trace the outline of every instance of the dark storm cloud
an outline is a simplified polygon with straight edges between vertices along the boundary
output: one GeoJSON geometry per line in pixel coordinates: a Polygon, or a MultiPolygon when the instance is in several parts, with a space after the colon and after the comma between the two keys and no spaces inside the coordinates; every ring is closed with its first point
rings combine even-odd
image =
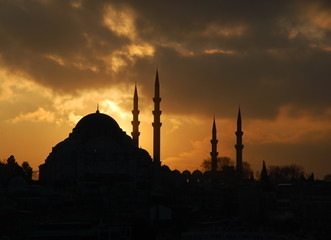
{"type": "Polygon", "coordinates": [[[86,87],[97,86],[103,82],[111,80],[111,76],[106,74],[104,70],[104,62],[97,58],[117,49],[127,42],[126,38],[119,37],[109,30],[102,24],[102,20],[104,8],[102,4],[93,8],[81,8],[77,9],[71,6],[70,1],[0,1],[0,28],[1,34],[0,43],[1,63],[8,68],[15,71],[23,71],[31,75],[34,80],[57,90],[66,91],[70,91],[86,87]],[[86,66],[96,66],[102,71],[94,72],[87,68],[81,68],[75,67],[69,64],[77,62],[86,66]],[[66,60],[67,64],[61,65],[46,57],[55,55],[66,60]]]}
{"type": "Polygon", "coordinates": [[[249,117],[274,117],[279,107],[289,103],[317,114],[322,114],[329,105],[330,100],[329,87],[331,53],[325,50],[331,46],[330,35],[331,26],[314,24],[307,14],[311,6],[315,6],[315,11],[331,12],[330,4],[326,1],[315,1],[314,5],[309,1],[142,1],[10,1],[0,1],[0,51],[2,64],[10,69],[26,72],[36,81],[57,91],[73,92],[78,89],[110,86],[119,81],[139,81],[147,95],[151,96],[155,66],[159,65],[162,92],[165,99],[163,107],[166,112],[180,113],[215,114],[222,116],[233,116],[234,108],[241,104],[249,117]],[[106,7],[110,4],[120,11],[128,6],[135,14],[135,39],[118,34],[105,26],[103,19],[106,7]],[[120,57],[126,64],[124,68],[117,72],[111,72],[104,57],[117,51],[130,44],[147,43],[155,48],[154,57],[137,56],[133,59],[124,54],[120,57]],[[47,56],[60,57],[57,62],[47,56]],[[59,65],[60,59],[66,62],[59,65]],[[80,6],[75,8],[74,2],[80,6]]]}
{"type": "Polygon", "coordinates": [[[216,108],[221,115],[229,115],[232,111],[233,107],[237,107],[241,103],[247,111],[254,117],[259,117],[274,116],[279,107],[285,104],[294,104],[301,108],[306,108],[317,113],[322,113],[326,107],[330,106],[329,82],[330,70],[328,65],[331,61],[331,55],[327,53],[323,52],[308,53],[310,57],[304,56],[300,59],[289,59],[285,61],[266,54],[253,54],[241,56],[223,55],[208,56],[204,55],[197,56],[193,58],[189,57],[176,57],[173,53],[166,53],[161,65],[166,67],[166,71],[163,74],[164,83],[168,88],[168,101],[172,102],[170,106],[180,112],[182,107],[190,109],[190,105],[198,108],[197,111],[204,109],[213,112],[216,108]],[[178,100],[180,95],[181,105],[175,104],[178,100]],[[168,82],[174,79],[178,81],[171,83],[168,82]]]}
{"type": "MultiPolygon", "coordinates": [[[[150,1],[144,1],[145,4],[135,1],[130,1],[141,17],[137,24],[141,30],[141,34],[147,38],[160,39],[166,39],[171,41],[176,40],[185,44],[206,44],[206,42],[201,42],[201,40],[218,43],[218,41],[226,42],[230,45],[232,41],[223,37],[212,39],[197,35],[201,31],[210,24],[220,24],[224,27],[232,28],[238,25],[244,25],[250,27],[250,33],[248,37],[258,39],[261,35],[266,38],[270,32],[268,28],[273,25],[279,16],[278,14],[284,11],[289,6],[273,1],[182,1],[164,1],[160,2],[150,1]]],[[[235,38],[235,43],[241,45],[242,43],[237,42],[235,38]]],[[[252,42],[248,44],[257,44],[252,42]]],[[[264,39],[262,42],[265,43],[264,39]]]]}
{"type": "MultiPolygon", "coordinates": [[[[288,1],[284,2],[270,1],[220,1],[196,2],[178,2],[171,5],[164,2],[160,4],[152,3],[136,6],[142,17],[140,24],[141,34],[147,39],[152,39],[157,43],[174,41],[197,54],[184,56],[173,48],[158,46],[157,57],[159,63],[165,70],[163,74],[164,84],[168,87],[168,91],[171,110],[180,112],[184,110],[211,113],[216,111],[223,116],[233,113],[233,107],[241,103],[251,117],[274,117],[279,107],[285,104],[293,104],[301,108],[305,108],[315,114],[323,114],[330,101],[329,84],[331,54],[321,48],[312,48],[313,44],[330,43],[330,29],[321,29],[317,26],[313,26],[301,13],[311,6],[306,1],[288,1]],[[210,36],[202,33],[207,29],[209,24],[215,24],[227,29],[243,26],[243,31],[242,35],[235,34],[210,36]],[[226,51],[233,51],[233,54],[216,54],[212,55],[200,54],[203,49],[219,48],[226,51]],[[291,29],[301,28],[296,37],[290,38],[291,29]],[[323,36],[313,36],[318,33],[323,36]]],[[[330,6],[324,2],[316,2],[321,11],[330,11],[330,6]]]]}

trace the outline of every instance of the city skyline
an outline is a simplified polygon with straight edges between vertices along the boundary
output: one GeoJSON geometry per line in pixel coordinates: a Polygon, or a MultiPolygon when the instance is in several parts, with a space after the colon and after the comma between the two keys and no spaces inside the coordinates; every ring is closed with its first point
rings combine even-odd
{"type": "Polygon", "coordinates": [[[223,1],[180,3],[160,3],[125,1],[118,3],[111,1],[69,1],[60,3],[56,1],[1,1],[0,26],[2,37],[0,47],[0,135],[0,158],[4,160],[14,154],[18,162],[28,161],[35,171],[58,142],[66,138],[80,118],[95,111],[98,103],[101,112],[112,116],[129,136],[132,130],[132,101],[136,81],[139,97],[140,145],[152,155],[153,131],[153,94],[155,70],[159,68],[161,107],[161,162],[174,169],[185,170],[199,169],[203,160],[210,157],[211,130],[214,113],[216,117],[219,156],[229,156],[235,162],[236,126],[238,106],[241,105],[243,138],[243,161],[249,162],[255,171],[261,170],[263,160],[269,165],[282,165],[295,164],[303,166],[308,174],[314,172],[316,177],[321,179],[331,172],[331,155],[329,151],[331,143],[331,111],[329,90],[331,71],[328,65],[330,61],[331,7],[327,1],[289,1],[285,3],[267,1],[262,4],[258,1],[234,3],[223,1]]]}

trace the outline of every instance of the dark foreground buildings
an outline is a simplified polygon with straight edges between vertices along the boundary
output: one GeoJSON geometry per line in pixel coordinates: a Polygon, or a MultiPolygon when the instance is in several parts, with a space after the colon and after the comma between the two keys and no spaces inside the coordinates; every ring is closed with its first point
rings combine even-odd
{"type": "Polygon", "coordinates": [[[14,181],[2,188],[0,193],[1,209],[0,239],[181,239],[186,240],[207,239],[331,239],[331,184],[326,182],[298,179],[283,183],[271,183],[266,177],[258,181],[243,175],[242,151],[244,146],[242,139],[243,134],[240,109],[237,117],[236,167],[225,167],[220,172],[217,168],[217,136],[215,119],[212,128],[211,172],[170,170],[166,165],[161,165],[160,145],[161,127],[161,120],[159,80],[156,73],[153,120],[154,136],[153,158],[144,150],[139,147],[139,113],[137,88],[135,87],[133,102],[132,138],[122,131],[114,119],[98,111],[84,117],[77,123],[69,137],[55,146],[40,169],[40,181],[30,185],[20,181],[14,181]]]}

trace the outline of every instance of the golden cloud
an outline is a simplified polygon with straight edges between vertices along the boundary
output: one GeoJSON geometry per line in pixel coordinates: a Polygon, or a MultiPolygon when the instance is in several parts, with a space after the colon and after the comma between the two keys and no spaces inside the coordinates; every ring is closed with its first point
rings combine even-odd
{"type": "Polygon", "coordinates": [[[137,33],[136,35],[135,22],[136,17],[134,12],[131,8],[127,7],[124,7],[120,9],[116,9],[116,8],[110,5],[108,5],[105,9],[103,20],[104,24],[113,32],[119,36],[123,36],[128,38],[132,40],[136,39],[137,33]]]}
{"type": "Polygon", "coordinates": [[[297,18],[294,25],[289,22],[282,20],[280,25],[286,26],[290,26],[288,30],[288,38],[292,40],[302,35],[303,36],[312,42],[316,45],[324,42],[320,42],[326,39],[326,31],[331,30],[331,13],[329,9],[324,9],[319,3],[313,2],[311,4],[305,5],[300,6],[298,11],[299,11],[297,18]]]}
{"type": "Polygon", "coordinates": [[[203,51],[203,53],[208,54],[219,54],[232,55],[236,54],[236,52],[232,50],[215,49],[214,49],[207,49],[203,51]]]}
{"type": "Polygon", "coordinates": [[[21,114],[10,120],[12,123],[16,123],[22,121],[44,122],[54,122],[55,118],[55,113],[53,112],[47,111],[44,109],[40,107],[35,111],[22,114],[21,114]]]}

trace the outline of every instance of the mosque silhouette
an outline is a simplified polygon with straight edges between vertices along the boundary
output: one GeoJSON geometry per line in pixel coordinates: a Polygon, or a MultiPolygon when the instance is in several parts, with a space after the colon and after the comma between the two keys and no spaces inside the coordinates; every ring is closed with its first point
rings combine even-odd
{"type": "MultiPolygon", "coordinates": [[[[87,115],[80,120],[69,135],[69,137],[55,146],[47,158],[44,164],[40,165],[39,170],[39,178],[40,182],[47,183],[72,182],[87,179],[102,179],[125,180],[135,185],[146,184],[150,181],[157,182],[154,178],[158,176],[160,170],[169,169],[165,164],[161,166],[160,153],[161,124],[160,117],[162,112],[160,108],[161,97],[160,96],[160,86],[158,72],[156,70],[154,94],[154,108],[153,113],[154,117],[153,128],[153,158],[151,158],[147,151],[139,147],[139,121],[138,96],[137,87],[135,86],[134,91],[133,102],[132,138],[127,135],[120,127],[114,119],[106,114],[100,113],[99,109],[94,113],[87,115]]],[[[212,176],[217,174],[217,159],[218,155],[217,148],[217,136],[215,118],[214,118],[212,127],[211,152],[211,169],[203,175],[202,171],[196,170],[194,173],[194,181],[211,180],[212,176]]],[[[242,180],[242,152],[243,148],[242,139],[241,114],[239,108],[237,123],[237,129],[236,134],[237,138],[236,149],[236,168],[228,168],[227,173],[238,180],[242,180]]],[[[187,182],[191,180],[191,173],[185,170],[183,176],[187,182]]]]}
{"type": "Polygon", "coordinates": [[[161,132],[160,87],[158,75],[156,70],[153,116],[153,158],[146,150],[139,148],[139,115],[137,86],[134,90],[132,130],[131,137],[124,132],[113,118],[98,111],[87,115],[80,120],[66,139],[54,146],[44,164],[40,165],[39,181],[31,182],[29,186],[24,185],[22,181],[13,181],[5,188],[0,189],[0,216],[3,220],[0,229],[0,239],[29,239],[33,240],[48,239],[93,239],[98,240],[121,239],[179,239],[183,240],[214,239],[331,239],[331,182],[300,178],[284,182],[271,182],[264,161],[260,179],[255,180],[246,174],[243,167],[242,152],[244,148],[241,113],[239,108],[237,120],[236,141],[236,166],[218,167],[217,134],[215,119],[213,119],[211,133],[210,171],[183,171],[173,170],[161,163],[160,144],[161,132]]]}
{"type": "Polygon", "coordinates": [[[122,230],[128,227],[133,231],[134,239],[140,239],[141,230],[145,232],[142,236],[147,239],[154,239],[156,233],[167,231],[178,233],[195,218],[194,209],[204,209],[203,213],[198,212],[198,216],[207,215],[209,219],[217,219],[221,210],[223,215],[231,212],[233,204],[229,202],[232,195],[227,193],[228,189],[223,184],[232,184],[249,181],[242,176],[242,154],[243,146],[242,141],[241,114],[239,108],[237,123],[237,141],[235,148],[237,152],[236,167],[229,166],[218,169],[217,135],[215,119],[213,119],[210,157],[211,165],[210,171],[186,171],[171,170],[167,165],[161,164],[160,150],[161,130],[160,87],[158,71],[156,71],[153,103],[154,101],[153,140],[153,159],[146,150],[139,147],[139,124],[138,91],[135,85],[133,100],[133,116],[131,137],[124,132],[113,118],[98,111],[84,116],[76,125],[66,139],[53,147],[51,152],[43,164],[39,166],[39,184],[51,189],[61,196],[63,206],[52,203],[53,211],[48,212],[54,218],[61,219],[60,223],[75,211],[74,217],[80,220],[96,221],[101,219],[111,226],[119,221],[122,230]],[[147,230],[151,235],[146,234],[147,230]]]}

